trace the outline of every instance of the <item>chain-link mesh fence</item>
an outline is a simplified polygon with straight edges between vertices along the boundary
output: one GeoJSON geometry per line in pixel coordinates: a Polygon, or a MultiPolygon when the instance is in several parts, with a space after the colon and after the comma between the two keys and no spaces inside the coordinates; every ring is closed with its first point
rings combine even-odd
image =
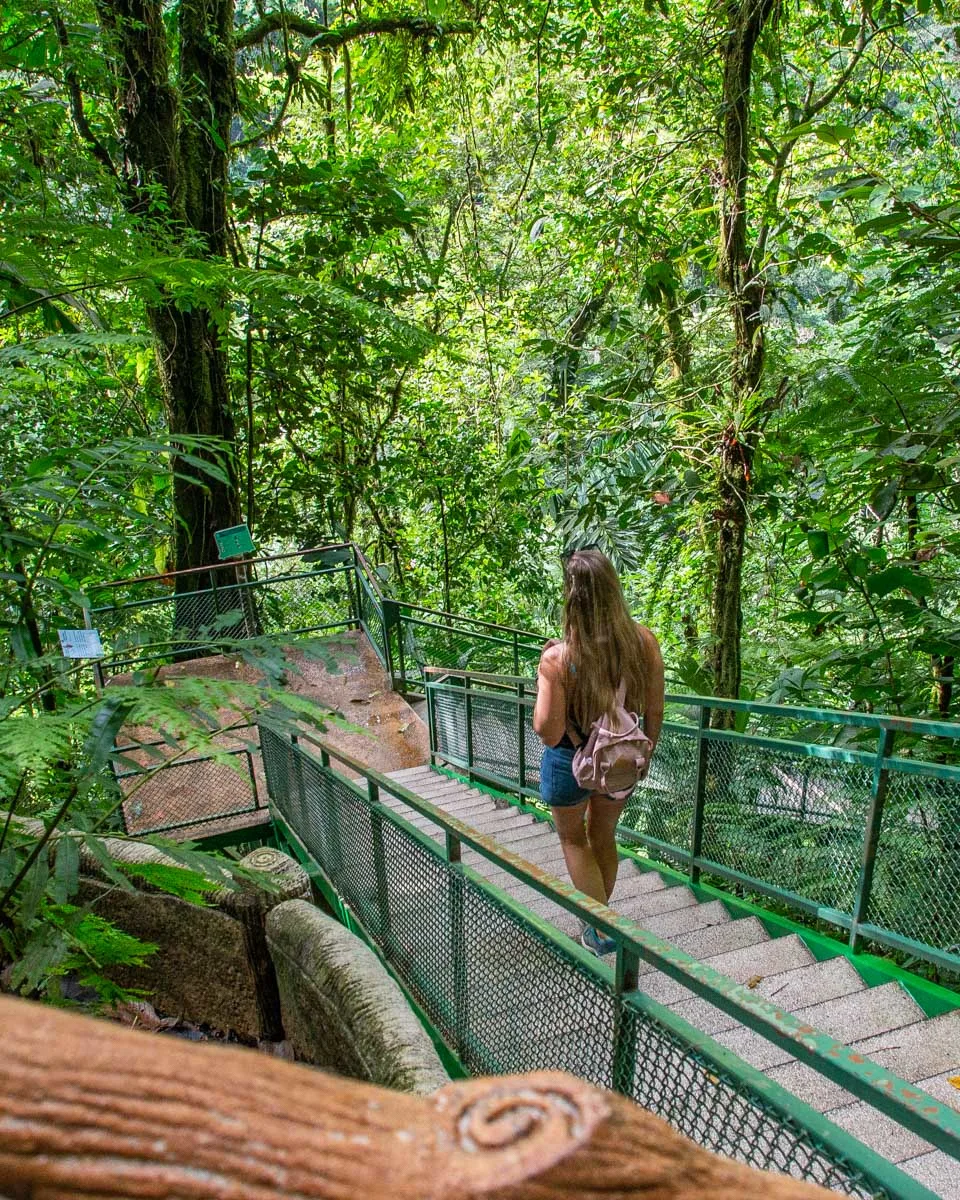
{"type": "Polygon", "coordinates": [[[382,663],[387,666],[388,642],[382,603],[375,591],[364,566],[358,564],[355,583],[359,618],[361,625],[382,663]]]}
{"type": "Polygon", "coordinates": [[[270,729],[260,731],[272,805],[383,952],[429,1020],[472,1074],[562,1069],[633,1098],[702,1145],[755,1166],[784,1172],[854,1196],[897,1196],[898,1171],[879,1166],[870,1153],[744,1065],[739,1075],[729,1055],[700,1034],[694,1041],[684,1036],[685,1024],[637,993],[617,993],[607,970],[494,891],[483,880],[446,859],[441,848],[368,793],[270,729]],[[812,1114],[808,1126],[799,1114],[812,1114]]]}
{"type": "Polygon", "coordinates": [[[223,749],[215,756],[200,756],[168,761],[173,751],[164,742],[146,749],[138,745],[121,747],[114,759],[114,777],[120,792],[123,829],[130,835],[162,834],[178,839],[199,835],[209,837],[269,820],[264,779],[258,780],[259,762],[247,748],[223,749]]]}
{"type": "MultiPolygon", "coordinates": [[[[865,822],[870,799],[872,769],[862,764],[805,757],[801,753],[736,740],[708,741],[703,792],[702,858],[767,885],[795,893],[825,907],[852,914],[861,866],[865,822]]],[[[663,740],[668,747],[675,738],[669,730],[663,740]]]]}
{"type": "MultiPolygon", "coordinates": [[[[622,813],[620,831],[625,839],[639,841],[653,857],[673,865],[726,877],[849,928],[855,919],[870,939],[908,938],[918,954],[960,971],[960,771],[953,767],[859,750],[713,729],[700,716],[700,705],[674,696],[647,779],[635,789],[622,813]],[[871,821],[882,815],[871,878],[863,868],[871,821]]],[[[531,681],[436,675],[427,683],[432,749],[439,758],[497,786],[536,798],[542,745],[532,729],[535,684],[531,681]]],[[[764,726],[778,734],[774,713],[765,712],[764,726]]],[[[794,727],[799,719],[789,709],[786,717],[794,727]]],[[[833,740],[843,728],[833,725],[833,740]]]]}
{"type": "Polygon", "coordinates": [[[148,662],[190,658],[218,652],[221,645],[258,636],[288,637],[341,628],[357,620],[353,564],[328,567],[319,562],[306,570],[291,568],[289,555],[274,559],[219,564],[180,576],[131,582],[92,593],[99,602],[88,610],[89,622],[99,630],[111,672],[148,662]]]}
{"type": "Polygon", "coordinates": [[[947,948],[960,957],[960,785],[951,781],[919,774],[890,773],[872,883],[869,922],[885,926],[905,936],[947,948]]]}
{"type": "Polygon", "coordinates": [[[398,601],[395,605],[396,618],[391,633],[392,662],[395,674],[404,685],[423,683],[426,668],[441,666],[459,670],[479,670],[517,675],[533,669],[539,659],[543,641],[539,635],[479,620],[434,611],[398,601]]]}

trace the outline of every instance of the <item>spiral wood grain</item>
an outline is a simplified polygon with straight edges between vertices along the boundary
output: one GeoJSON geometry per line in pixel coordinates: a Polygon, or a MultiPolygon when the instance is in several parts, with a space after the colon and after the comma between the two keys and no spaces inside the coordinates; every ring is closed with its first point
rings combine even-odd
{"type": "Polygon", "coordinates": [[[557,1072],[455,1082],[427,1099],[395,1093],[230,1047],[192,1044],[138,1032],[9,997],[0,997],[0,1195],[15,1200],[337,1200],[388,1194],[391,1200],[453,1200],[492,1195],[504,1200],[618,1200],[752,1200],[813,1200],[831,1193],[722,1160],[696,1146],[629,1101],[557,1072]]]}

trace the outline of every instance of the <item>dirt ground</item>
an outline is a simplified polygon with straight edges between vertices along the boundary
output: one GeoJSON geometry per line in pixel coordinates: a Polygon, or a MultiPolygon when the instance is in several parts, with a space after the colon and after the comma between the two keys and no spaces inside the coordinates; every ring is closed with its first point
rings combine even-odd
{"type": "MultiPolygon", "coordinates": [[[[322,736],[334,751],[339,749],[368,767],[383,773],[428,762],[429,744],[426,726],[401,696],[391,691],[388,677],[362,631],[346,631],[321,640],[324,655],[317,657],[292,644],[286,649],[290,690],[309,697],[352,725],[349,730],[331,723],[322,736]]],[[[170,837],[199,837],[265,822],[267,791],[262,765],[255,752],[259,737],[255,728],[216,737],[218,745],[242,752],[232,756],[233,767],[209,761],[189,762],[158,772],[147,780],[135,773],[120,780],[127,797],[123,809],[129,833],[164,830],[170,837]]],[[[258,683],[263,677],[260,671],[232,655],[210,657],[161,667],[160,679],[172,680],[186,675],[258,683]]],[[[158,741],[159,730],[134,726],[123,729],[118,744],[158,741]]],[[[143,750],[129,752],[125,756],[146,767],[157,761],[143,750]]],[[[169,758],[175,752],[164,744],[153,752],[169,758]]],[[[225,724],[235,722],[236,715],[225,710],[220,714],[225,724]]],[[[129,676],[117,676],[116,682],[129,682],[129,676]]]]}

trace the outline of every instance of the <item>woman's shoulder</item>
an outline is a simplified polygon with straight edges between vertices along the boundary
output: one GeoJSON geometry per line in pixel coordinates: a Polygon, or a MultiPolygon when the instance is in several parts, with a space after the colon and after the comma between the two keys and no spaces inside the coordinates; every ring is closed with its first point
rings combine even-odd
{"type": "Polygon", "coordinates": [[[541,654],[539,670],[553,679],[557,679],[561,677],[563,670],[565,658],[565,644],[561,641],[551,640],[544,648],[541,654]]]}
{"type": "Polygon", "coordinates": [[[658,640],[652,630],[648,627],[638,622],[634,622],[644,654],[648,659],[652,659],[654,662],[661,657],[661,652],[658,640]]]}

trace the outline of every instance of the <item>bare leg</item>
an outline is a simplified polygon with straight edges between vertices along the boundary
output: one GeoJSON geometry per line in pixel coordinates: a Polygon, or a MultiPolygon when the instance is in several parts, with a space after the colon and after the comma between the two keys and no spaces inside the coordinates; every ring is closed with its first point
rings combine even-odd
{"type": "Polygon", "coordinates": [[[560,840],[568,872],[575,887],[602,903],[606,903],[607,897],[603,874],[588,840],[584,819],[587,811],[588,800],[578,805],[566,807],[553,807],[552,813],[560,840]]]}
{"type": "Polygon", "coordinates": [[[590,849],[602,875],[603,884],[608,902],[613,893],[617,878],[619,861],[615,837],[615,830],[625,803],[600,794],[592,794],[587,801],[586,834],[590,849]]]}

